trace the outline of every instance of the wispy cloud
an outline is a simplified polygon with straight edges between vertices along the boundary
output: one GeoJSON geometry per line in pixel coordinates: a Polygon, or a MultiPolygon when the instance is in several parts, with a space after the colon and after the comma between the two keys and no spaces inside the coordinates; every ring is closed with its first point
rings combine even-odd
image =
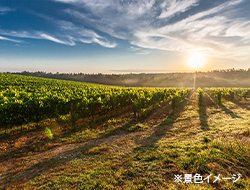
{"type": "Polygon", "coordinates": [[[191,7],[199,5],[198,4],[198,0],[183,0],[181,1],[174,0],[170,1],[164,1],[161,5],[162,11],[160,15],[159,14],[159,18],[165,18],[172,17],[179,13],[184,12],[191,8],[191,7]]]}
{"type": "Polygon", "coordinates": [[[93,42],[95,42],[100,45],[108,48],[112,48],[116,47],[117,44],[115,43],[110,43],[107,41],[96,38],[93,38],[93,42]]]}
{"type": "Polygon", "coordinates": [[[12,9],[8,7],[4,7],[0,6],[0,15],[3,15],[9,12],[14,11],[16,10],[14,9],[12,9]]]}
{"type": "MultiPolygon", "coordinates": [[[[130,43],[132,51],[138,54],[145,54],[150,53],[151,49],[186,52],[197,50],[202,51],[209,56],[225,57],[235,59],[249,59],[250,43],[250,14],[248,10],[249,7],[239,6],[242,4],[247,4],[247,1],[240,0],[230,1],[181,0],[167,0],[163,1],[153,0],[124,0],[120,1],[114,0],[54,0],[54,3],[60,4],[56,14],[33,13],[46,21],[56,29],[53,31],[45,30],[41,31],[33,30],[17,31],[0,29],[0,34],[7,37],[40,39],[47,40],[60,44],[72,46],[77,45],[77,42],[82,43],[95,43],[107,48],[114,48],[118,46],[118,40],[116,38],[125,40],[130,43]]],[[[6,7],[0,7],[0,14],[12,10],[6,7]]]]}
{"type": "Polygon", "coordinates": [[[93,30],[89,29],[87,29],[84,27],[79,27],[72,23],[73,22],[59,20],[57,21],[55,21],[55,22],[61,30],[67,31],[66,32],[66,34],[69,34],[73,36],[75,40],[76,41],[84,43],[96,43],[104,47],[110,48],[114,48],[118,45],[116,43],[112,42],[111,42],[104,37],[103,37],[98,34],[93,30]]]}
{"type": "Polygon", "coordinates": [[[157,1],[113,1],[115,0],[105,1],[96,0],[90,1],[86,0],[78,1],[70,1],[56,0],[58,1],[75,5],[77,9],[71,8],[65,9],[64,12],[85,23],[98,30],[117,38],[127,40],[133,45],[141,48],[188,52],[194,50],[200,50],[210,56],[226,57],[236,59],[249,58],[250,44],[250,24],[249,22],[250,14],[243,16],[238,16],[241,10],[237,6],[246,2],[241,0],[221,2],[208,2],[212,5],[207,8],[200,6],[203,1],[193,0],[175,0],[173,1],[167,0],[160,3],[157,1]],[[185,13],[195,7],[195,11],[187,13],[185,13]],[[80,11],[79,7],[89,11],[80,11]]]}
{"type": "MultiPolygon", "coordinates": [[[[10,31],[0,30],[0,33],[5,35],[7,36],[11,36],[16,38],[29,39],[37,39],[48,40],[57,43],[67,45],[75,45],[73,38],[67,37],[67,39],[61,40],[54,37],[49,34],[44,33],[46,32],[37,31],[33,32],[21,31],[10,31]]],[[[16,42],[22,42],[18,40],[14,40],[7,38],[5,38],[5,40],[16,42]]]]}
{"type": "Polygon", "coordinates": [[[72,2],[76,3],[74,2],[80,2],[80,0],[54,0],[57,2],[70,3],[74,3],[72,2]]]}
{"type": "MultiPolygon", "coordinates": [[[[40,13],[34,12],[36,11],[29,10],[28,13],[41,18],[45,20],[53,25],[57,28],[53,33],[48,31],[47,32],[45,28],[44,31],[28,30],[23,30],[19,31],[13,30],[8,30],[0,29],[0,34],[13,37],[27,39],[33,39],[48,40],[56,43],[65,45],[74,46],[76,45],[76,42],[87,43],[95,43],[107,48],[113,48],[117,46],[118,45],[114,42],[109,41],[108,39],[98,34],[93,30],[91,29],[87,29],[83,26],[78,26],[72,22],[65,20],[63,20],[57,19],[51,16],[40,13]]],[[[69,3],[75,1],[71,0],[73,1],[64,1],[69,3]]],[[[13,42],[17,42],[17,39],[16,41],[12,40],[13,42]]],[[[7,10],[5,11],[10,10],[12,9],[6,9],[7,10]]]]}
{"type": "Polygon", "coordinates": [[[131,46],[130,49],[132,51],[137,53],[135,54],[139,54],[143,55],[151,53],[149,50],[142,48],[141,48],[137,46],[138,47],[134,46],[131,46]]]}
{"type": "MultiPolygon", "coordinates": [[[[190,44],[193,48],[197,48],[209,50],[208,53],[212,50],[214,54],[221,57],[225,56],[235,58],[236,52],[241,49],[243,45],[245,50],[242,55],[248,56],[248,51],[250,50],[250,46],[246,46],[244,45],[247,39],[250,39],[249,32],[249,22],[242,18],[237,18],[237,15],[229,15],[227,10],[230,10],[235,6],[243,1],[235,1],[233,2],[227,2],[220,5],[209,10],[198,13],[173,24],[161,27],[157,30],[157,34],[161,36],[166,35],[170,36],[182,41],[181,46],[183,50],[190,48],[190,44]]],[[[178,48],[178,46],[174,48],[178,48]]]]}
{"type": "Polygon", "coordinates": [[[75,45],[73,38],[70,39],[70,37],[68,41],[69,42],[63,41],[47,34],[43,33],[38,33],[38,35],[36,36],[34,36],[34,38],[39,39],[44,39],[54,42],[61,44],[70,45],[75,45]]]}
{"type": "MultiPolygon", "coordinates": [[[[0,34],[17,38],[28,39],[35,39],[46,40],[65,45],[74,46],[76,45],[76,42],[89,43],[96,43],[104,47],[111,48],[113,48],[117,46],[117,44],[111,42],[105,38],[99,35],[92,30],[90,30],[82,28],[75,27],[73,23],[60,21],[56,24],[60,25],[58,29],[65,30],[68,32],[63,32],[58,34],[59,37],[54,36],[48,33],[49,32],[39,31],[16,31],[4,30],[0,30],[0,34]]],[[[0,37],[0,40],[6,40],[14,42],[22,42],[19,40],[15,40],[8,38],[0,37]]]]}
{"type": "Polygon", "coordinates": [[[21,41],[13,39],[8,38],[1,36],[0,35],[0,40],[10,41],[13,42],[20,43],[21,41]]]}

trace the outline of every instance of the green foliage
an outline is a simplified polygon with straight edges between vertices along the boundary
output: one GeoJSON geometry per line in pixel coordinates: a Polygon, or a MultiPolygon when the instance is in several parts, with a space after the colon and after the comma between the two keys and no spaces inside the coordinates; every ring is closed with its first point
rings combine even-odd
{"type": "Polygon", "coordinates": [[[202,106],[203,103],[204,91],[200,88],[197,89],[198,100],[199,106],[202,106]]]}
{"type": "Polygon", "coordinates": [[[53,137],[53,133],[51,131],[47,126],[45,129],[45,131],[47,136],[51,139],[55,138],[53,137]]]}
{"type": "Polygon", "coordinates": [[[228,99],[232,101],[236,99],[234,98],[240,98],[238,99],[244,98],[246,100],[250,92],[250,88],[206,88],[205,90],[213,97],[214,97],[218,104],[221,104],[222,102],[222,97],[226,99],[228,99]]]}
{"type": "Polygon", "coordinates": [[[210,141],[210,139],[208,137],[204,136],[203,137],[203,142],[205,143],[209,143],[210,141]]]}
{"type": "Polygon", "coordinates": [[[177,106],[186,95],[189,89],[166,88],[134,88],[112,87],[74,82],[30,77],[8,74],[0,74],[0,127],[10,128],[16,125],[26,124],[30,122],[35,122],[37,123],[45,119],[54,118],[60,118],[58,116],[70,114],[71,118],[71,124],[74,126],[79,118],[84,118],[92,116],[106,114],[111,111],[115,111],[120,110],[125,107],[133,107],[133,109],[135,116],[139,116],[141,114],[152,105],[172,97],[176,100],[177,106]]]}
{"type": "Polygon", "coordinates": [[[172,101],[170,103],[174,112],[176,109],[187,96],[190,91],[190,89],[185,89],[187,90],[179,90],[174,93],[170,96],[171,100],[172,101]]]}

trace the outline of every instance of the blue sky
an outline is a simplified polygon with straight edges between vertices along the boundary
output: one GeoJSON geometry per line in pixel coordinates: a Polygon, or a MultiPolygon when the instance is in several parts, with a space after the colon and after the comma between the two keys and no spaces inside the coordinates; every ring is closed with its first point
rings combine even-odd
{"type": "Polygon", "coordinates": [[[250,68],[250,0],[238,0],[230,1],[220,0],[216,1],[210,0],[127,0],[29,0],[0,0],[0,71],[21,71],[26,70],[33,71],[62,72],[109,73],[129,72],[133,71],[144,72],[187,71],[192,69],[188,64],[189,57],[197,51],[205,57],[205,64],[198,70],[207,70],[229,68],[250,68]]]}

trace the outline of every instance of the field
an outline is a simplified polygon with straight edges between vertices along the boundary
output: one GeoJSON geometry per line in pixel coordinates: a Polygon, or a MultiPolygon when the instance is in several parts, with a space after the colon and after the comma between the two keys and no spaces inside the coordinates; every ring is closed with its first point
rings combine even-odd
{"type": "Polygon", "coordinates": [[[207,88],[203,89],[183,88],[129,88],[105,86],[74,82],[20,76],[0,73],[0,189],[250,189],[250,89],[244,88],[207,88]],[[203,178],[202,183],[196,183],[192,177],[192,183],[184,183],[184,174],[200,174],[203,178]],[[176,182],[176,175],[182,175],[182,182],[176,182]],[[203,179],[212,174],[209,181],[203,179]],[[215,181],[219,174],[219,180],[215,181]]]}

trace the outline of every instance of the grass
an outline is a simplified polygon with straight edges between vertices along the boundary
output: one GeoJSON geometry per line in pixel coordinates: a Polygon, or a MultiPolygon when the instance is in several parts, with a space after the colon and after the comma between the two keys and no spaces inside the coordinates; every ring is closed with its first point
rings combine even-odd
{"type": "Polygon", "coordinates": [[[0,188],[7,189],[127,189],[250,189],[250,139],[249,135],[250,127],[249,110],[243,108],[232,102],[223,100],[223,107],[210,104],[206,104],[207,98],[205,94],[203,103],[199,107],[197,96],[192,96],[182,105],[177,112],[171,114],[171,107],[166,104],[159,106],[140,119],[133,119],[133,113],[129,112],[103,120],[79,121],[75,129],[71,130],[70,125],[65,118],[61,122],[52,121],[41,129],[12,136],[7,139],[1,139],[1,146],[7,146],[6,150],[1,152],[0,159],[0,178],[4,183],[0,183],[0,188]],[[174,182],[174,175],[179,174],[183,175],[189,173],[194,174],[198,173],[205,177],[210,174],[215,175],[221,174],[225,178],[239,173],[243,174],[241,178],[236,184],[229,180],[222,180],[217,183],[187,184],[174,182]],[[47,126],[53,135],[53,139],[44,131],[47,126]],[[8,142],[14,146],[8,149],[8,142]]]}

